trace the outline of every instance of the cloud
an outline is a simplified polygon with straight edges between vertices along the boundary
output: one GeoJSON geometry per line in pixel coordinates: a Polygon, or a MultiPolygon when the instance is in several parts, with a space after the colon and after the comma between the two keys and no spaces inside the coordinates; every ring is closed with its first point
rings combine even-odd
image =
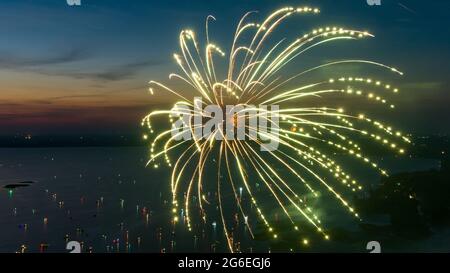
{"type": "Polygon", "coordinates": [[[89,67],[86,65],[86,70],[71,70],[71,68],[63,67],[54,68],[55,65],[66,64],[79,61],[83,61],[93,56],[85,49],[73,49],[58,55],[42,57],[33,57],[13,55],[8,52],[0,52],[0,69],[5,69],[24,72],[28,72],[48,76],[54,76],[65,77],[84,80],[85,79],[101,82],[118,81],[133,78],[138,72],[147,67],[155,66],[163,64],[164,61],[157,59],[138,61],[132,61],[128,63],[115,65],[100,71],[88,71],[89,67]]]}
{"type": "Polygon", "coordinates": [[[108,70],[97,72],[69,72],[71,71],[59,72],[53,73],[52,75],[71,77],[77,79],[88,79],[98,81],[118,81],[127,79],[131,78],[137,74],[138,72],[147,67],[163,64],[163,61],[157,60],[150,60],[146,61],[142,61],[125,64],[110,68],[108,70]]]}
{"type": "MultiPolygon", "coordinates": [[[[65,107],[56,105],[48,108],[41,108],[39,107],[30,109],[29,105],[16,106],[15,108],[21,108],[20,113],[4,112],[0,111],[0,126],[5,126],[9,124],[27,124],[31,126],[39,126],[39,124],[58,124],[62,126],[66,123],[76,123],[88,125],[94,125],[98,122],[107,123],[112,125],[116,124],[131,123],[139,124],[140,120],[148,110],[148,105],[135,103],[130,105],[79,106],[65,107]]],[[[0,102],[0,107],[4,106],[0,102]]]]}
{"type": "Polygon", "coordinates": [[[104,82],[119,81],[133,78],[138,72],[147,67],[155,66],[165,63],[160,60],[148,60],[146,61],[142,61],[132,62],[115,66],[108,68],[103,71],[77,71],[65,69],[52,70],[32,69],[28,71],[31,72],[43,75],[50,76],[66,77],[81,80],[90,80],[100,82],[104,82]]]}
{"type": "Polygon", "coordinates": [[[88,98],[98,97],[101,97],[105,94],[103,93],[101,94],[97,94],[79,95],[69,95],[63,96],[51,97],[45,100],[48,101],[52,101],[68,99],[88,98]]]}
{"type": "Polygon", "coordinates": [[[5,109],[3,108],[10,107],[15,107],[22,106],[22,104],[20,103],[12,102],[4,101],[0,101],[0,108],[5,109]]]}
{"type": "Polygon", "coordinates": [[[82,49],[73,49],[58,55],[45,57],[26,57],[13,55],[7,52],[0,52],[0,67],[3,69],[11,69],[15,70],[26,69],[30,69],[36,67],[52,65],[68,63],[82,60],[86,59],[90,56],[87,51],[82,49]]]}

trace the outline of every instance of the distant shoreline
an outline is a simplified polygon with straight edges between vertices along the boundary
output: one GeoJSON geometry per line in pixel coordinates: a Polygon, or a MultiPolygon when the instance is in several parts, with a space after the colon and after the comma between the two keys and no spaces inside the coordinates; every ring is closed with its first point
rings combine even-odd
{"type": "Polygon", "coordinates": [[[146,141],[144,141],[140,135],[135,134],[131,135],[97,135],[75,136],[36,136],[26,135],[4,136],[0,136],[0,148],[39,148],[62,147],[119,147],[142,146],[146,146],[146,141]]]}
{"type": "MultiPolygon", "coordinates": [[[[144,140],[141,134],[91,135],[40,135],[36,136],[28,135],[17,135],[10,136],[0,136],[0,148],[72,148],[95,147],[144,147],[149,145],[149,140],[144,140]]],[[[440,159],[448,157],[450,153],[450,136],[436,135],[418,136],[412,138],[412,145],[405,147],[407,152],[404,156],[411,156],[415,157],[440,159]]],[[[364,149],[368,155],[384,156],[392,153],[389,149],[385,149],[377,143],[366,142],[364,149]]],[[[364,139],[359,139],[360,143],[364,142],[364,139]]]]}

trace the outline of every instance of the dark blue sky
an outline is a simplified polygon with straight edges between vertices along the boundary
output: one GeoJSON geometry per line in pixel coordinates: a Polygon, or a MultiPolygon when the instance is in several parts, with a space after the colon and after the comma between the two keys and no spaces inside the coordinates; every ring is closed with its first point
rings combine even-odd
{"type": "Polygon", "coordinates": [[[396,102],[399,106],[395,116],[385,117],[418,133],[450,133],[450,123],[445,121],[450,115],[450,82],[449,78],[450,36],[450,1],[442,0],[426,1],[382,0],[382,6],[370,6],[363,0],[285,1],[242,0],[174,1],[134,0],[81,0],[81,7],[69,7],[65,0],[0,0],[0,134],[22,133],[91,132],[95,133],[110,132],[125,133],[138,127],[139,121],[143,114],[160,104],[170,102],[170,98],[163,96],[150,97],[147,91],[147,82],[151,79],[164,80],[169,73],[177,70],[171,55],[178,50],[178,32],[187,27],[203,34],[205,17],[211,13],[217,20],[210,28],[212,39],[224,49],[228,49],[237,22],[245,12],[253,10],[260,11],[255,17],[260,20],[274,9],[284,6],[312,5],[321,8],[322,12],[318,18],[298,18],[287,24],[282,35],[287,36],[301,35],[316,26],[329,25],[350,26],[371,31],[376,38],[355,45],[346,43],[313,52],[303,60],[303,64],[314,63],[319,64],[328,59],[358,57],[374,60],[397,67],[406,73],[404,77],[389,79],[402,89],[402,99],[396,102]]]}

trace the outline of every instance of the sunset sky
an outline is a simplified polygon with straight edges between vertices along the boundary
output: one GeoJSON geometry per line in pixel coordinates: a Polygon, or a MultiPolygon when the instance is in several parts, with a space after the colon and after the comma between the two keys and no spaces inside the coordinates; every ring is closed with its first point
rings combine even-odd
{"type": "MultiPolygon", "coordinates": [[[[165,103],[173,102],[173,98],[161,92],[151,97],[147,91],[149,79],[166,81],[169,73],[178,71],[171,55],[178,50],[178,33],[184,28],[190,28],[203,35],[205,17],[211,13],[217,20],[210,29],[212,39],[224,49],[228,49],[237,22],[246,11],[259,10],[254,17],[260,20],[272,10],[287,5],[295,6],[308,4],[320,7],[322,11],[319,17],[298,18],[291,23],[285,32],[286,36],[302,35],[315,26],[332,25],[350,26],[367,30],[375,34],[375,38],[368,41],[354,43],[344,42],[337,47],[325,46],[298,60],[296,64],[319,64],[330,59],[357,56],[395,66],[406,73],[402,78],[389,76],[390,80],[401,88],[402,97],[396,101],[398,109],[389,119],[414,133],[450,133],[450,124],[447,120],[450,115],[450,28],[450,2],[443,0],[430,1],[382,0],[382,6],[368,6],[365,0],[293,1],[234,0],[220,1],[89,0],[82,0],[82,5],[78,7],[67,6],[66,0],[0,0],[0,135],[23,133],[39,134],[128,133],[138,132],[140,120],[145,113],[165,103]]],[[[344,69],[362,74],[372,72],[356,66],[344,69]]]]}

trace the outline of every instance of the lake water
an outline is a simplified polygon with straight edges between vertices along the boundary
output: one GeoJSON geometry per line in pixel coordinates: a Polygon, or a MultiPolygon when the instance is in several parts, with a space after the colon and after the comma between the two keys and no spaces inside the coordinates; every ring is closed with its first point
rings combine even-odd
{"type": "MultiPolygon", "coordinates": [[[[0,252],[16,252],[25,246],[27,252],[65,252],[66,241],[74,240],[83,242],[83,251],[104,252],[225,252],[227,248],[221,228],[210,223],[202,224],[197,233],[189,232],[181,220],[177,225],[172,223],[169,177],[169,170],[165,168],[153,169],[144,167],[148,156],[146,147],[126,147],[96,148],[46,148],[0,149],[0,252]],[[35,181],[32,185],[13,190],[3,189],[4,185],[22,181],[35,181]]],[[[381,164],[389,165],[392,172],[436,168],[438,164],[436,160],[413,159],[396,160],[391,158],[382,160],[381,164]]],[[[448,250],[441,237],[446,237],[449,232],[443,231],[428,240],[395,249],[399,251],[409,250],[416,251],[443,251],[448,250]]],[[[238,230],[242,251],[267,252],[271,247],[271,242],[263,240],[251,240],[247,230],[243,227],[238,230]]],[[[350,220],[342,220],[337,212],[333,214],[334,205],[326,204],[329,208],[327,220],[328,224],[350,229],[356,227],[350,220]]],[[[314,249],[318,251],[345,251],[358,249],[354,242],[348,246],[342,245],[326,248],[314,249]]],[[[357,176],[364,177],[368,184],[376,184],[379,178],[376,174],[366,174],[361,171],[357,176]]],[[[361,241],[361,251],[365,251],[364,246],[361,241]]]]}

